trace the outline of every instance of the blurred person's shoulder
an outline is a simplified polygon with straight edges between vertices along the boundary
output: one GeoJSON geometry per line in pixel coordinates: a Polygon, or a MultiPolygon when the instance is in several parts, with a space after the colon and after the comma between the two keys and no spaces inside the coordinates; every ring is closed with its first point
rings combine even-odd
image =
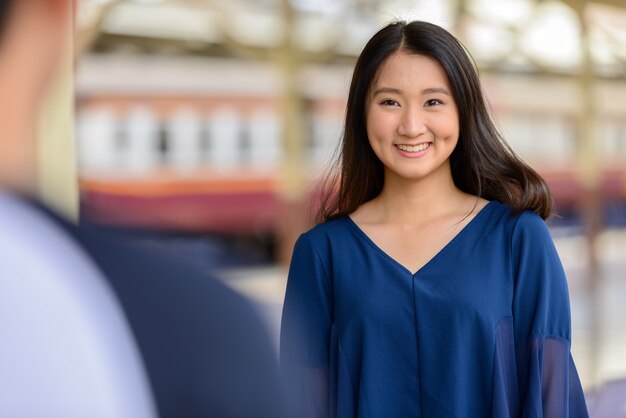
{"type": "MultiPolygon", "coordinates": [[[[183,258],[159,249],[141,245],[138,234],[130,230],[121,230],[108,227],[82,224],[75,225],[62,218],[51,214],[79,243],[99,267],[117,291],[121,299],[132,293],[138,294],[143,301],[150,295],[168,300],[167,305],[159,305],[170,310],[192,307],[194,302],[200,304],[205,314],[214,313],[221,313],[220,320],[226,322],[242,319],[250,321],[256,318],[251,302],[229,287],[211,271],[199,269],[183,258]]],[[[208,321],[206,316],[203,320],[208,321]]]]}
{"type": "MultiPolygon", "coordinates": [[[[190,302],[196,299],[206,302],[208,297],[213,303],[203,303],[205,310],[223,310],[239,312],[243,318],[255,317],[250,302],[229,287],[209,271],[203,271],[176,257],[154,248],[142,247],[134,238],[138,235],[132,231],[93,225],[77,225],[41,203],[32,200],[24,199],[25,204],[56,225],[70,237],[74,239],[104,274],[122,299],[131,294],[138,294],[144,301],[150,295],[159,295],[173,302],[190,302]]],[[[237,319],[225,317],[224,321],[237,319]]]]}
{"type": "Polygon", "coordinates": [[[77,226],[42,205],[30,202],[40,213],[54,222],[78,243],[104,275],[117,297],[133,332],[150,378],[160,416],[195,416],[222,411],[227,416],[258,417],[282,417],[282,397],[275,354],[265,325],[250,302],[207,271],[200,271],[184,262],[155,249],[139,247],[129,239],[129,233],[102,227],[77,226]]]}

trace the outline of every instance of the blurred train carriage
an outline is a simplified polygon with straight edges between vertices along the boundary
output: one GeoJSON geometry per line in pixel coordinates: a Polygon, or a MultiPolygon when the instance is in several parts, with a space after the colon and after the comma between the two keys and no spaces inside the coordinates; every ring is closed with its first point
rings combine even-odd
{"type": "MultiPolygon", "coordinates": [[[[82,218],[91,222],[173,231],[214,232],[241,235],[273,235],[279,233],[285,214],[284,184],[287,176],[279,93],[281,89],[278,71],[270,65],[215,58],[161,58],[135,56],[96,55],[84,57],[77,83],[78,106],[77,133],[79,157],[82,218]]],[[[520,74],[487,73],[483,77],[498,124],[513,147],[545,176],[554,192],[560,217],[554,222],[578,224],[585,182],[577,148],[580,98],[576,79],[520,74]]],[[[341,134],[341,125],[351,67],[346,64],[324,69],[310,68],[303,74],[302,91],[308,111],[300,165],[308,181],[299,198],[308,203],[322,167],[330,157],[341,134]]],[[[617,226],[626,224],[626,84],[617,80],[606,79],[597,81],[598,115],[597,137],[600,166],[599,192],[604,203],[605,222],[617,226]]]]}

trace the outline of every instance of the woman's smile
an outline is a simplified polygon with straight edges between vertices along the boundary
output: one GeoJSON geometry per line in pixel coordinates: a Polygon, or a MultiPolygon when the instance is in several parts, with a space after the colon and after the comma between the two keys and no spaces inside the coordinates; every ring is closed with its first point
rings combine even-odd
{"type": "Polygon", "coordinates": [[[414,145],[404,144],[395,144],[394,146],[397,148],[400,155],[410,158],[415,158],[420,157],[425,154],[426,154],[433,142],[424,142],[419,144],[414,145]]]}

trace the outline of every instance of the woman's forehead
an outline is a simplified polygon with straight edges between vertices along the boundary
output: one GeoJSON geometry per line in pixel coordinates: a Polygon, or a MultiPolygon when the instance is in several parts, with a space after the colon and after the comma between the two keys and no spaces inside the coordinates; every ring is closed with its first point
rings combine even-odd
{"type": "Polygon", "coordinates": [[[438,61],[431,57],[419,54],[411,53],[403,51],[398,51],[388,57],[379,67],[372,81],[370,88],[372,92],[379,87],[396,88],[400,89],[405,88],[423,88],[426,84],[429,87],[446,87],[449,91],[449,84],[447,75],[438,61]]]}

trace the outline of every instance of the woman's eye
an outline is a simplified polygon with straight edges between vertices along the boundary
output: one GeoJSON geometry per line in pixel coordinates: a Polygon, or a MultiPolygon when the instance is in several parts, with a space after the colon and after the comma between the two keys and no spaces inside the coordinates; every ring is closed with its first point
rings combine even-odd
{"type": "Polygon", "coordinates": [[[443,102],[438,99],[430,99],[425,103],[425,107],[429,107],[443,104],[443,102]]]}
{"type": "Polygon", "coordinates": [[[388,106],[397,106],[398,104],[399,103],[392,99],[386,99],[381,102],[381,105],[388,106]]]}

